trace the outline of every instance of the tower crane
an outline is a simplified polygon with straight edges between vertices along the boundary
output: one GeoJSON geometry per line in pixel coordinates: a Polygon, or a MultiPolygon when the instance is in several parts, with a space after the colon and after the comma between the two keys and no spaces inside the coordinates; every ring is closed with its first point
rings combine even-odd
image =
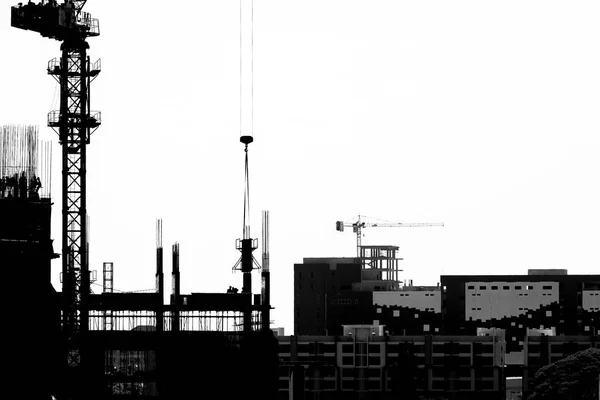
{"type": "Polygon", "coordinates": [[[429,227],[444,226],[444,223],[414,223],[392,222],[387,221],[377,222],[366,222],[362,220],[363,216],[359,215],[356,222],[350,222],[336,221],[336,231],[343,232],[345,227],[352,227],[357,236],[357,257],[360,257],[361,238],[362,234],[362,229],[368,227],[429,227]]]}
{"type": "Polygon", "coordinates": [[[100,35],[98,21],[82,10],[87,0],[65,0],[60,4],[55,0],[46,0],[37,4],[31,1],[11,7],[11,26],[21,29],[34,31],[45,37],[61,42],[61,57],[49,61],[47,71],[60,84],[60,109],[48,113],[48,124],[58,135],[62,151],[62,330],[67,340],[67,376],[65,397],[76,399],[87,397],[84,368],[87,362],[82,360],[82,336],[88,331],[88,299],[90,292],[90,279],[87,248],[86,175],[87,163],[86,148],[92,133],[101,125],[100,112],[90,110],[90,85],[100,72],[100,59],[91,65],[87,52],[89,46],[85,39],[100,35]]]}

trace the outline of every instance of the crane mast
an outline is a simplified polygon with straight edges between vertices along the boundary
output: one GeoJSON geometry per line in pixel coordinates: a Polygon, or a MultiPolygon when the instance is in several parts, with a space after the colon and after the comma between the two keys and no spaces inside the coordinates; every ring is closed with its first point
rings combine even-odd
{"type": "Polygon", "coordinates": [[[65,1],[60,4],[52,0],[37,4],[30,2],[24,5],[20,4],[11,8],[11,25],[16,28],[38,32],[41,36],[61,41],[61,56],[48,62],[47,71],[60,85],[60,109],[48,112],[48,124],[58,135],[62,150],[62,327],[68,345],[67,358],[68,376],[65,396],[76,399],[86,397],[85,375],[81,372],[85,363],[82,359],[82,336],[88,329],[88,299],[90,292],[90,280],[88,257],[86,195],[87,148],[91,134],[101,125],[100,113],[90,111],[90,84],[100,72],[100,60],[92,64],[87,53],[89,45],[85,39],[99,35],[98,20],[81,10],[87,1],[65,1]]]}

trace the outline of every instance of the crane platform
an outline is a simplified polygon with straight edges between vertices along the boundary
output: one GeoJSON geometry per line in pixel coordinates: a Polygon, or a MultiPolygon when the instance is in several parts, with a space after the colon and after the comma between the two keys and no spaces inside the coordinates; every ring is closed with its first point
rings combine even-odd
{"type": "Polygon", "coordinates": [[[97,36],[100,34],[98,20],[90,17],[89,13],[82,12],[78,13],[76,8],[71,3],[59,4],[54,1],[42,2],[37,4],[30,1],[26,4],[19,3],[19,5],[11,7],[11,26],[21,29],[34,31],[39,33],[44,37],[62,41],[69,38],[75,37],[79,37],[83,38],[97,36]]]}

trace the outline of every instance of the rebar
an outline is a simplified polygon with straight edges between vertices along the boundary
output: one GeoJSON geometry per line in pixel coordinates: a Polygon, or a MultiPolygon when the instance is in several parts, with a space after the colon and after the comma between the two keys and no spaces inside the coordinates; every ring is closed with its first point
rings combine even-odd
{"type": "Polygon", "coordinates": [[[2,125],[0,129],[0,178],[2,186],[0,188],[0,198],[12,197],[36,199],[42,197],[50,197],[51,189],[50,184],[51,180],[52,150],[51,142],[39,141],[38,136],[38,127],[31,125],[2,125]]]}

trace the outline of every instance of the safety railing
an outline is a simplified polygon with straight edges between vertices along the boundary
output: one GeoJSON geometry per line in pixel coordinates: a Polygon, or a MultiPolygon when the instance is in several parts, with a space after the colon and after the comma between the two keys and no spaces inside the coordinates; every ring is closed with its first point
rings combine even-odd
{"type": "MultiPolygon", "coordinates": [[[[48,113],[48,126],[53,127],[60,126],[66,119],[66,126],[77,126],[80,122],[80,118],[70,117],[62,118],[59,110],[53,110],[48,113]]],[[[85,126],[92,127],[98,127],[101,123],[101,111],[90,111],[88,119],[85,122],[85,126]]]]}
{"type": "Polygon", "coordinates": [[[60,74],[61,68],[61,64],[60,59],[56,58],[54,58],[48,62],[48,73],[51,74],[60,74]]]}

